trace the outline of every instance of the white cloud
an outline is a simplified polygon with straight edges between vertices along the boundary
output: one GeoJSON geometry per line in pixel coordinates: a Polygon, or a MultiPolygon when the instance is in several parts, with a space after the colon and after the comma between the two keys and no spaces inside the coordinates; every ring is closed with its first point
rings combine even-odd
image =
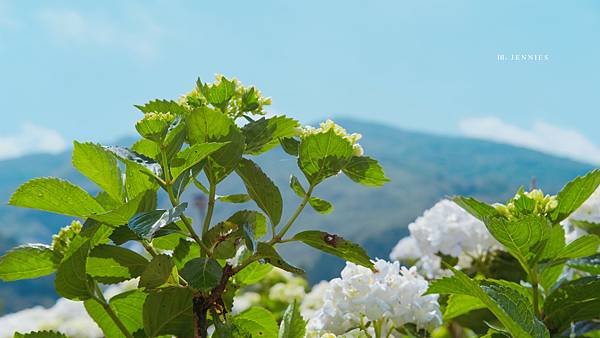
{"type": "Polygon", "coordinates": [[[134,17],[136,22],[120,22],[113,18],[108,18],[97,15],[89,15],[76,10],[68,9],[45,9],[38,14],[42,23],[56,39],[62,42],[69,43],[76,43],[82,45],[93,45],[104,48],[108,47],[122,49],[144,59],[153,59],[158,53],[158,43],[162,35],[162,30],[149,16],[138,13],[134,16],[125,15],[128,19],[134,17]]]}
{"type": "Polygon", "coordinates": [[[600,148],[579,132],[575,130],[556,126],[543,122],[535,122],[532,127],[527,129],[509,124],[496,117],[482,117],[480,118],[471,118],[463,120],[459,123],[460,130],[465,136],[525,147],[543,152],[589,163],[600,164],[600,148]]]}
{"type": "Polygon", "coordinates": [[[67,141],[57,131],[29,123],[21,125],[21,129],[12,135],[0,136],[0,159],[14,158],[32,153],[48,153],[55,154],[64,151],[67,147],[67,141]]]}

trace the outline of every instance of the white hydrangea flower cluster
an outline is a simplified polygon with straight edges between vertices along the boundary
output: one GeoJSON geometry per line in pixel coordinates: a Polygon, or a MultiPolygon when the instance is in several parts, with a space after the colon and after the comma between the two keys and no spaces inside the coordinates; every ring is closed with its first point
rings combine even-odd
{"type": "Polygon", "coordinates": [[[388,332],[394,327],[398,328],[410,323],[415,324],[418,328],[432,329],[442,324],[442,320],[437,295],[423,295],[428,287],[428,282],[414,268],[408,269],[400,266],[398,262],[391,263],[383,260],[376,260],[375,265],[376,273],[364,267],[348,262],[341,273],[341,278],[331,279],[323,296],[324,301],[322,306],[309,320],[308,327],[309,335],[316,336],[329,334],[344,335],[357,328],[364,328],[367,322],[377,322],[382,324],[383,331],[388,332]]]}
{"type": "Polygon", "coordinates": [[[440,201],[409,225],[410,236],[401,239],[389,255],[392,260],[407,261],[415,261],[419,270],[429,278],[435,278],[446,274],[440,267],[441,259],[437,254],[439,253],[459,258],[458,267],[470,267],[471,257],[477,257],[488,251],[501,248],[500,244],[491,235],[483,223],[450,200],[445,199],[440,201]]]}
{"type": "MultiPolygon", "coordinates": [[[[73,301],[63,298],[59,298],[53,307],[47,308],[40,306],[27,309],[0,317],[0,338],[12,338],[15,332],[26,333],[42,330],[51,330],[60,332],[70,337],[77,338],[99,338],[104,336],[103,332],[89,316],[82,302],[73,301]]],[[[138,280],[134,279],[108,288],[105,292],[105,296],[109,299],[113,296],[136,287],[138,280]]]]}
{"type": "Polygon", "coordinates": [[[305,126],[297,128],[297,131],[300,137],[304,137],[308,135],[323,133],[333,130],[335,134],[342,137],[351,143],[353,150],[353,156],[361,156],[365,153],[362,147],[358,142],[362,137],[362,135],[358,133],[354,133],[350,134],[342,127],[336,124],[332,120],[328,119],[326,121],[321,123],[319,128],[315,128],[311,126],[305,126]]]}
{"type": "Polygon", "coordinates": [[[329,281],[321,281],[313,286],[310,292],[306,294],[302,301],[300,305],[300,309],[301,313],[304,318],[312,318],[315,314],[324,304],[325,293],[329,288],[329,281]]]}

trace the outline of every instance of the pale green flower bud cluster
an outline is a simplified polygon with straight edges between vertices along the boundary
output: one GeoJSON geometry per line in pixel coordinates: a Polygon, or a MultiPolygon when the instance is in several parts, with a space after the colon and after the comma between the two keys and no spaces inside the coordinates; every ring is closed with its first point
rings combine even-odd
{"type": "Polygon", "coordinates": [[[144,114],[143,120],[152,121],[156,121],[165,122],[166,124],[170,124],[175,121],[175,116],[171,113],[169,112],[165,113],[153,112],[152,112],[144,114]]]}
{"type": "Polygon", "coordinates": [[[58,234],[53,235],[52,246],[52,250],[57,253],[64,254],[72,240],[74,239],[77,234],[79,234],[82,228],[82,224],[78,221],[74,221],[69,225],[64,227],[60,230],[58,234]]]}
{"type": "Polygon", "coordinates": [[[544,195],[543,191],[539,189],[534,189],[528,192],[524,191],[520,191],[510,200],[505,204],[498,203],[493,205],[505,218],[513,219],[522,215],[533,214],[545,216],[549,214],[558,207],[558,202],[556,196],[548,194],[544,195]],[[527,203],[521,200],[523,199],[528,199],[527,203]]]}
{"type": "Polygon", "coordinates": [[[325,133],[331,130],[333,130],[335,134],[342,137],[352,144],[353,151],[353,156],[361,156],[365,153],[362,147],[358,142],[362,137],[362,135],[358,133],[354,133],[350,134],[342,127],[331,120],[328,119],[320,124],[319,128],[315,128],[311,126],[305,126],[297,128],[297,132],[301,138],[314,134],[325,133]]]}

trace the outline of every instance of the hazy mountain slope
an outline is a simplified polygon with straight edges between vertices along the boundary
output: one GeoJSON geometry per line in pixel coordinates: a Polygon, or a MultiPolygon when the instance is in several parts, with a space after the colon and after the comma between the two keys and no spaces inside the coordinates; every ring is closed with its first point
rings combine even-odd
{"type": "MultiPolygon", "coordinates": [[[[298,229],[319,228],[336,233],[363,244],[372,256],[386,258],[391,248],[406,232],[406,226],[426,209],[445,196],[456,194],[474,195],[490,202],[507,199],[520,184],[529,185],[532,177],[536,177],[539,186],[550,192],[556,192],[567,181],[590,170],[591,166],[516,147],[468,139],[411,132],[376,124],[342,119],[340,123],[350,131],[360,131],[364,137],[360,142],[368,154],[380,160],[392,182],[381,188],[367,188],[357,185],[340,175],[317,188],[316,195],[332,202],[336,209],[329,215],[323,216],[309,210],[297,220],[298,229]]],[[[38,155],[0,162],[0,199],[5,201],[20,184],[31,178],[41,176],[56,176],[66,178],[89,189],[95,188],[71,168],[70,153],[57,155],[38,155]]],[[[51,214],[10,207],[2,205],[0,209],[0,234],[13,242],[41,241],[48,242],[51,234],[68,222],[68,218],[51,214]]],[[[50,278],[39,282],[0,283],[0,298],[9,312],[24,306],[46,301],[53,296],[50,278]]],[[[312,281],[333,277],[340,272],[341,261],[294,244],[286,244],[281,247],[291,262],[306,268],[312,281]]],[[[288,188],[289,171],[301,177],[292,158],[277,150],[260,157],[259,162],[279,186],[286,202],[284,209],[287,216],[300,200],[288,188]]],[[[232,177],[223,184],[218,193],[222,194],[244,192],[238,177],[232,177]]],[[[217,209],[215,221],[227,217],[232,207],[217,209]]],[[[201,216],[199,210],[190,210],[197,221],[201,216]]],[[[199,191],[190,191],[186,197],[191,200],[199,191]]],[[[246,203],[242,208],[257,208],[253,203],[246,203]]],[[[117,143],[127,144],[130,140],[117,143]]]]}

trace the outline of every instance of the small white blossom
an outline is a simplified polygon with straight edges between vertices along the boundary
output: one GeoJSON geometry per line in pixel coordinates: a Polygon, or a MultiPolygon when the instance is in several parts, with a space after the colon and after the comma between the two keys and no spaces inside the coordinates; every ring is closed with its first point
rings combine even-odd
{"type": "Polygon", "coordinates": [[[328,132],[329,130],[333,130],[335,134],[342,137],[349,142],[352,146],[352,151],[354,156],[363,156],[364,152],[363,148],[358,142],[362,137],[362,135],[357,133],[348,134],[348,132],[342,127],[334,123],[332,120],[329,119],[322,123],[321,123],[319,128],[315,128],[310,126],[305,126],[297,128],[296,127],[296,131],[301,138],[305,137],[309,135],[324,133],[328,132]]]}
{"type": "Polygon", "coordinates": [[[409,261],[418,260],[422,255],[417,242],[414,237],[408,236],[403,238],[395,245],[390,254],[390,259],[393,261],[409,261]]]}
{"type": "Polygon", "coordinates": [[[341,273],[341,278],[330,280],[328,288],[325,292],[323,305],[308,322],[308,330],[319,334],[332,333],[336,335],[342,335],[366,322],[381,321],[387,325],[400,327],[411,322],[421,328],[431,329],[441,325],[441,315],[437,301],[438,295],[423,295],[428,287],[428,282],[416,272],[416,268],[408,269],[400,266],[398,262],[391,263],[383,260],[376,260],[375,265],[376,273],[364,267],[348,262],[341,273]]]}
{"type": "Polygon", "coordinates": [[[261,298],[260,294],[253,292],[248,291],[240,294],[234,298],[232,309],[233,314],[239,313],[244,311],[255,305],[259,305],[261,298]]]}
{"type": "Polygon", "coordinates": [[[277,283],[270,288],[269,293],[269,299],[286,303],[290,303],[301,300],[305,295],[305,290],[303,285],[296,284],[292,283],[277,283]]]}
{"type": "Polygon", "coordinates": [[[304,318],[312,318],[317,310],[323,306],[325,293],[329,287],[329,281],[322,281],[317,284],[313,286],[310,292],[306,294],[304,298],[301,303],[300,308],[301,313],[304,318]]]}

